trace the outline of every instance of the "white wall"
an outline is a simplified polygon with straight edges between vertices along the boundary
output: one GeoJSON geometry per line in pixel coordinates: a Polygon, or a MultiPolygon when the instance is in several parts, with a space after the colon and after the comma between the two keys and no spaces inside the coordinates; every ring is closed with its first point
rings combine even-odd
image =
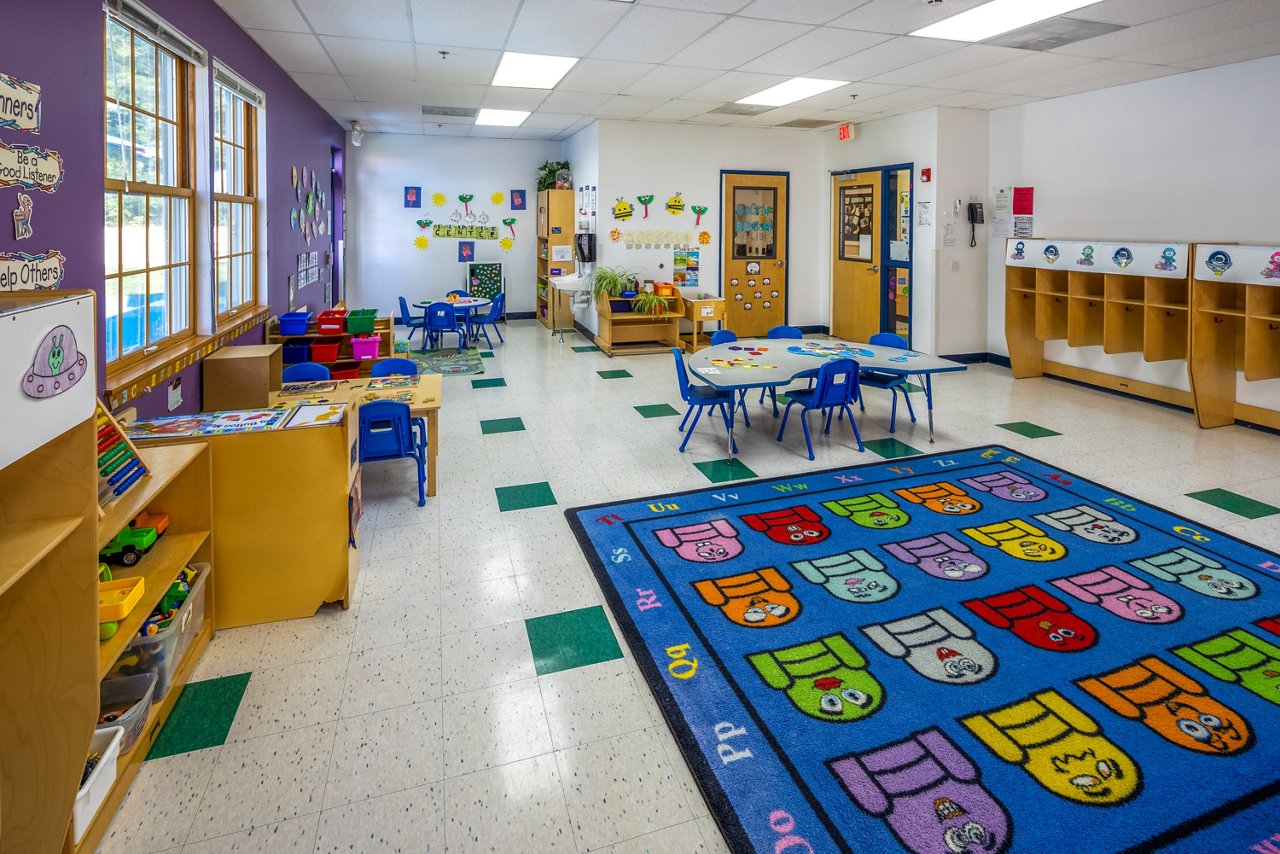
{"type": "Polygon", "coordinates": [[[449,290],[465,286],[465,265],[457,260],[458,238],[436,238],[415,223],[421,218],[448,225],[452,212],[463,208],[456,197],[467,192],[475,196],[469,204],[473,213],[485,212],[504,237],[510,233],[500,220],[516,217],[514,248],[508,252],[501,251],[498,241],[476,240],[476,261],[502,261],[507,282],[507,309],[512,312],[533,312],[536,279],[535,258],[536,170],[544,161],[562,159],[560,142],[507,139],[460,138],[367,133],[360,148],[348,148],[348,188],[352,198],[348,250],[348,305],[376,307],[383,312],[398,312],[397,296],[421,299],[443,296],[449,290]],[[403,187],[421,186],[424,197],[421,209],[403,207],[403,187]],[[526,211],[510,211],[509,195],[512,189],[527,190],[526,211]],[[439,191],[448,198],[443,208],[432,205],[431,196],[439,191]],[[414,239],[426,235],[430,243],[426,250],[415,249],[414,239]],[[492,204],[489,197],[494,191],[504,194],[501,205],[492,204]]]}
{"type": "Polygon", "coordinates": [[[970,227],[967,217],[967,203],[983,202],[989,224],[988,174],[989,112],[952,108],[938,108],[938,151],[935,172],[935,193],[938,201],[934,246],[935,293],[933,316],[936,326],[935,352],[941,354],[987,353],[987,287],[988,225],[979,225],[976,229],[977,246],[970,248],[970,227]],[[951,226],[952,246],[948,247],[947,226],[951,226]]]}

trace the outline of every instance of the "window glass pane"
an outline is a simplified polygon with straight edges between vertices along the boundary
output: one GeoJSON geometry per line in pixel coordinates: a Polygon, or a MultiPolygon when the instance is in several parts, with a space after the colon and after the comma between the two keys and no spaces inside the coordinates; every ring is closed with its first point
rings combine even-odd
{"type": "Polygon", "coordinates": [[[171,218],[170,223],[170,256],[172,264],[189,260],[187,248],[189,233],[187,217],[188,201],[182,198],[171,198],[169,202],[171,218]]]}
{"type": "Polygon", "coordinates": [[[105,216],[104,245],[105,270],[107,275],[116,275],[119,271],[119,199],[117,193],[107,191],[104,195],[104,212],[105,216]]]}
{"type": "Polygon", "coordinates": [[[840,236],[839,260],[870,261],[873,257],[873,232],[876,215],[875,187],[869,184],[841,187],[839,207],[840,236]]]}
{"type": "Polygon", "coordinates": [[[245,143],[245,102],[239,98],[233,97],[234,129],[234,141],[239,145],[243,146],[245,143]]]}
{"type": "Polygon", "coordinates": [[[178,164],[177,129],[175,125],[161,121],[158,126],[158,135],[156,156],[157,164],[157,183],[166,186],[178,186],[178,164]]]}
{"type": "Polygon", "coordinates": [[[734,258],[775,258],[774,229],[776,214],[776,189],[770,188],[735,187],[733,192],[734,258]]]}
{"type": "Polygon", "coordinates": [[[157,183],[156,156],[157,130],[155,118],[139,113],[134,113],[135,141],[135,173],[134,180],[147,183],[157,183]]]}
{"type": "Polygon", "coordinates": [[[173,335],[187,330],[190,324],[189,301],[188,265],[170,268],[170,326],[173,335]]]}
{"type": "Polygon", "coordinates": [[[122,194],[123,200],[122,243],[122,269],[129,272],[146,268],[146,227],[147,221],[146,196],[137,194],[122,194]]]}
{"type": "Polygon", "coordinates": [[[114,21],[108,21],[108,38],[105,75],[106,79],[106,96],[125,104],[132,103],[131,60],[131,34],[127,29],[114,21]]]}
{"type": "Polygon", "coordinates": [[[229,310],[230,268],[230,263],[228,259],[220,259],[217,263],[215,288],[217,313],[223,313],[229,310]]]}
{"type": "Polygon", "coordinates": [[[169,274],[167,269],[155,270],[150,273],[148,325],[149,333],[148,340],[154,342],[169,336],[168,296],[169,274]]]}
{"type": "Polygon", "coordinates": [[[111,361],[119,356],[119,280],[115,278],[107,278],[105,286],[103,303],[105,317],[104,334],[104,345],[106,360],[111,361]]]}
{"type": "Polygon", "coordinates": [[[150,196],[149,201],[148,230],[149,266],[154,267],[161,266],[169,264],[167,249],[168,245],[167,228],[168,230],[167,199],[163,196],[150,196]]]}
{"type": "Polygon", "coordinates": [[[127,109],[108,103],[106,110],[106,134],[107,178],[120,180],[131,180],[132,136],[131,112],[127,109]]]}
{"type": "Polygon", "coordinates": [[[230,202],[216,202],[215,236],[215,256],[224,257],[230,254],[230,202]]]}
{"type": "Polygon", "coordinates": [[[239,304],[239,298],[243,285],[243,269],[240,262],[241,256],[234,256],[229,260],[230,274],[230,281],[229,300],[228,307],[233,308],[239,304]]]}
{"type": "Polygon", "coordinates": [[[230,232],[231,234],[230,253],[237,254],[243,251],[243,237],[242,214],[241,205],[237,204],[233,204],[229,206],[230,210],[230,232]]]}
{"type": "Polygon", "coordinates": [[[157,112],[161,117],[175,121],[177,117],[177,63],[173,56],[164,51],[158,51],[157,58],[156,75],[158,95],[157,100],[157,112]]]}
{"type": "Polygon", "coordinates": [[[133,47],[134,53],[134,107],[151,112],[155,112],[156,104],[156,88],[155,77],[156,69],[155,46],[150,42],[135,35],[133,47]]]}
{"type": "Polygon", "coordinates": [[[122,311],[121,354],[126,355],[145,347],[145,309],[147,286],[147,278],[145,272],[124,277],[122,284],[122,311]]]}
{"type": "Polygon", "coordinates": [[[235,148],[235,176],[234,193],[240,195],[246,195],[245,170],[245,153],[243,149],[235,148]]]}

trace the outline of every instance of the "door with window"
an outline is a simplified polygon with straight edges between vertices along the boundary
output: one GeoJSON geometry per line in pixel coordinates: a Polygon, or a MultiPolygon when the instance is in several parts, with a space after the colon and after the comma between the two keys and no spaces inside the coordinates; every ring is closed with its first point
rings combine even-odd
{"type": "Polygon", "coordinates": [[[732,330],[740,337],[763,337],[771,327],[786,324],[788,173],[727,173],[722,173],[723,191],[722,248],[722,292],[726,301],[725,328],[732,330]]]}
{"type": "Polygon", "coordinates": [[[836,176],[833,181],[832,315],[831,332],[836,338],[865,343],[877,332],[895,332],[910,342],[911,221],[911,166],[874,169],[836,176]]]}

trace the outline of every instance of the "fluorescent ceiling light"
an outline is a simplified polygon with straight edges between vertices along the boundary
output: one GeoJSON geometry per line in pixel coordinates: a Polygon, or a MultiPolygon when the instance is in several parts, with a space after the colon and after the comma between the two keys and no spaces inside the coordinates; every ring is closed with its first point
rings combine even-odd
{"type": "Polygon", "coordinates": [[[579,59],[572,57],[544,55],[509,52],[504,53],[492,81],[492,85],[499,86],[541,89],[552,89],[579,59]]]}
{"type": "Polygon", "coordinates": [[[522,124],[531,113],[528,111],[506,110],[481,108],[475,119],[475,125],[516,127],[522,124]]]}
{"type": "Polygon", "coordinates": [[[772,106],[781,106],[826,92],[846,84],[850,81],[842,81],[797,77],[737,101],[736,103],[772,106]]]}
{"type": "Polygon", "coordinates": [[[915,36],[970,42],[980,42],[1002,33],[1018,29],[1043,20],[1061,15],[1092,4],[1095,0],[989,0],[991,1],[910,33],[915,36]]]}

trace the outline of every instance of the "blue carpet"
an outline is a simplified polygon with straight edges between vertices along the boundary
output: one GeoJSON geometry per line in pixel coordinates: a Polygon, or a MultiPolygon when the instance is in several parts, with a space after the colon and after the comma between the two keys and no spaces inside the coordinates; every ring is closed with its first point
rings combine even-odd
{"type": "Polygon", "coordinates": [[[569,510],[566,515],[719,823],[734,851],[1099,852],[1142,850],[1250,851],[1280,828],[1280,557],[1004,448],[986,447],[569,510]]]}

